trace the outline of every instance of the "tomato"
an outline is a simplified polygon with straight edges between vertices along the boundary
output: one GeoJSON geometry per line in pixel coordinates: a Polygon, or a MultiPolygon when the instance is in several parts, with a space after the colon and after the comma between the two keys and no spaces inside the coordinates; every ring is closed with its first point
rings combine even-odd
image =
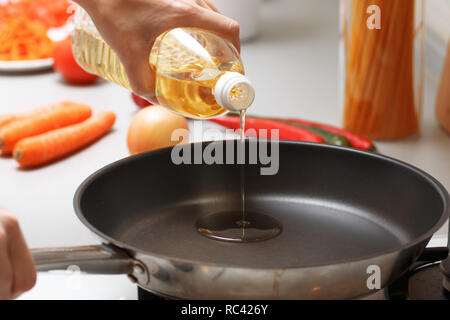
{"type": "Polygon", "coordinates": [[[183,117],[161,106],[155,106],[142,109],[135,115],[129,126],[127,140],[128,147],[130,154],[135,154],[175,145],[181,142],[189,143],[189,129],[187,120],[183,117]],[[177,138],[181,136],[183,141],[178,140],[172,142],[172,133],[178,129],[183,129],[182,131],[177,133],[177,138]]]}
{"type": "Polygon", "coordinates": [[[77,63],[73,55],[72,48],[72,41],[71,36],[65,40],[56,43],[53,54],[54,64],[54,70],[61,74],[61,75],[67,82],[77,84],[84,84],[91,83],[98,79],[98,77],[83,70],[77,63]]]}
{"type": "Polygon", "coordinates": [[[149,106],[153,104],[146,100],[138,96],[133,93],[131,93],[132,98],[135,104],[141,108],[144,108],[149,106]]]}

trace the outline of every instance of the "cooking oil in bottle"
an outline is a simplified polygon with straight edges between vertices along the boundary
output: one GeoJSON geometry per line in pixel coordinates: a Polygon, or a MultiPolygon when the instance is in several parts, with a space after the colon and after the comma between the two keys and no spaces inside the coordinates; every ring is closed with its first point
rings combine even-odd
{"type": "MultiPolygon", "coordinates": [[[[205,119],[222,115],[230,111],[238,111],[247,109],[253,102],[255,95],[252,85],[244,75],[244,68],[238,52],[232,44],[214,34],[204,30],[192,28],[176,28],[160,35],[157,39],[149,55],[149,64],[154,73],[155,92],[156,98],[160,104],[190,118],[205,119]]],[[[131,90],[131,86],[124,68],[117,55],[106,43],[99,34],[92,21],[84,10],[78,8],[75,17],[75,27],[73,35],[73,50],[76,61],[87,71],[131,90]]]]}

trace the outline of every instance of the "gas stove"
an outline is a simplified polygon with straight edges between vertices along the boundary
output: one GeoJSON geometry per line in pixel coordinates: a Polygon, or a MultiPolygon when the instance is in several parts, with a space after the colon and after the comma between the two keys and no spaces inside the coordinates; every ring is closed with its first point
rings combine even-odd
{"type": "Polygon", "coordinates": [[[444,281],[448,281],[448,272],[444,277],[442,263],[438,262],[417,268],[398,280],[386,289],[386,295],[388,299],[395,300],[448,300],[450,297],[449,288],[444,286],[444,281]]]}

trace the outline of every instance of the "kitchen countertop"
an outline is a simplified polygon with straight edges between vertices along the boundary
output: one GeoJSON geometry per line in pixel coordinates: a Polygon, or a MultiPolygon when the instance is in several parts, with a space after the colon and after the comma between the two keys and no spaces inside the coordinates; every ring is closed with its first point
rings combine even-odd
{"type": "MultiPolygon", "coordinates": [[[[70,157],[46,167],[31,171],[20,170],[15,162],[6,158],[0,158],[0,204],[16,213],[30,247],[85,245],[98,243],[99,239],[93,235],[81,224],[73,213],[72,200],[76,188],[89,175],[107,164],[127,156],[126,133],[128,125],[136,110],[128,92],[118,86],[102,81],[93,86],[70,86],[62,82],[57,74],[51,72],[23,75],[0,75],[0,113],[11,112],[66,99],[90,103],[96,111],[108,108],[116,112],[118,117],[114,130],[94,145],[70,157]]],[[[338,2],[333,0],[310,1],[306,0],[279,0],[266,2],[263,8],[263,29],[260,36],[254,41],[243,45],[243,57],[248,74],[257,89],[257,97],[250,113],[269,116],[295,116],[339,125],[341,114],[338,104],[338,2]]],[[[377,143],[382,153],[408,162],[430,173],[450,191],[450,137],[439,128],[434,119],[435,82],[427,81],[423,125],[421,135],[400,141],[377,143]]],[[[136,299],[136,287],[124,276],[83,276],[79,282],[71,280],[73,276],[40,274],[36,287],[21,298],[44,298],[136,299]],[[80,291],[79,286],[90,289],[80,291]]],[[[441,245],[447,231],[444,227],[437,234],[441,245]]]]}

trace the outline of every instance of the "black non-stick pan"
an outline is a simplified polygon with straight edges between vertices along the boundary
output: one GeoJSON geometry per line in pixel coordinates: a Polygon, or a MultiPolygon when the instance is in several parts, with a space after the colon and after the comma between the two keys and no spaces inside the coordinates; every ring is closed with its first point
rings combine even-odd
{"type": "MultiPolygon", "coordinates": [[[[39,270],[61,269],[75,263],[85,272],[108,273],[126,273],[143,288],[168,297],[195,299],[331,299],[354,298],[368,294],[398,278],[419,258],[432,235],[444,224],[449,214],[449,194],[439,183],[427,174],[402,162],[379,155],[356,150],[318,144],[281,142],[279,148],[279,173],[271,176],[260,175],[261,165],[242,165],[173,164],[172,149],[164,149],[128,158],[110,165],[89,177],[78,189],[74,202],[76,214],[86,226],[106,241],[105,245],[88,247],[33,250],[33,254],[39,270]],[[210,238],[199,232],[199,222],[216,213],[242,211],[241,174],[245,177],[245,211],[264,215],[279,222],[281,232],[271,239],[241,243],[221,241],[210,238]]],[[[196,147],[205,148],[208,144],[191,146],[193,154],[196,147]]]]}

